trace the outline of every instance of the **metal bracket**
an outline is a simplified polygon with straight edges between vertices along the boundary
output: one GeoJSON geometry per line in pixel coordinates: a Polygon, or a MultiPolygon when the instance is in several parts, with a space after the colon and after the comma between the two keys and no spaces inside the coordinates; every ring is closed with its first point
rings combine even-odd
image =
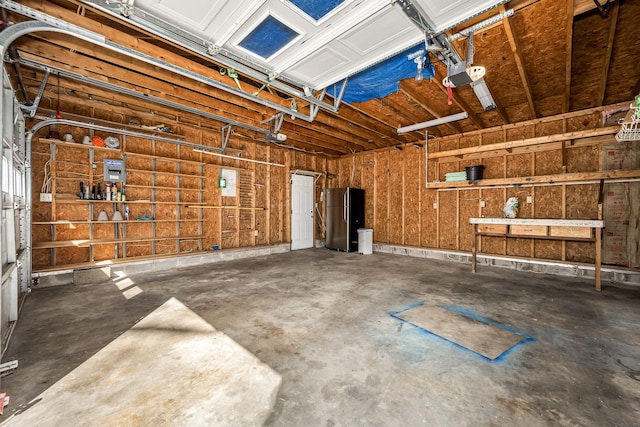
{"type": "Polygon", "coordinates": [[[134,1],[136,0],[122,0],[121,13],[122,11],[123,16],[128,17],[132,16],[135,12],[134,1]]]}
{"type": "Polygon", "coordinates": [[[30,117],[34,117],[45,89],[51,69],[47,67],[41,84],[39,88],[38,93],[31,105],[27,105],[22,103],[19,104],[19,107],[24,111],[29,114],[30,117]]]}
{"type": "Polygon", "coordinates": [[[222,142],[221,151],[224,152],[228,143],[230,135],[232,134],[232,126],[230,124],[223,126],[221,129],[222,138],[222,142]]]}

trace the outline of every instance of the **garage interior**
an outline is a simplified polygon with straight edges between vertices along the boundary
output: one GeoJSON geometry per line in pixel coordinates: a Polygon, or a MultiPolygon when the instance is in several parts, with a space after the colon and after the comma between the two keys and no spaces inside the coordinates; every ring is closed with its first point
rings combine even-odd
{"type": "Polygon", "coordinates": [[[199,1],[147,0],[1,0],[3,69],[2,256],[0,402],[2,425],[303,425],[635,425],[640,417],[638,312],[640,270],[640,2],[636,0],[390,1],[326,0],[199,1]],[[350,189],[363,189],[360,210],[350,189]],[[353,206],[355,221],[339,228],[353,206]]]}

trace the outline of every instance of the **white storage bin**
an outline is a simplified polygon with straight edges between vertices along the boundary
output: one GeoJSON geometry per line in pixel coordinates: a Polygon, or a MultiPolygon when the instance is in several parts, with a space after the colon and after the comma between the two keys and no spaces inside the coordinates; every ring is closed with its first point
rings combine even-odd
{"type": "Polygon", "coordinates": [[[358,253],[366,255],[372,254],[373,236],[373,229],[366,229],[362,228],[357,230],[358,234],[358,253]]]}

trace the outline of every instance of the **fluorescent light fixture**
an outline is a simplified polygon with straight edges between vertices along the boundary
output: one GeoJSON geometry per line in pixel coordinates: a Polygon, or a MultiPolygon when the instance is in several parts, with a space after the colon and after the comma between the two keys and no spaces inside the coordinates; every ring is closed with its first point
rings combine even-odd
{"type": "Polygon", "coordinates": [[[485,78],[481,78],[476,81],[471,83],[471,86],[476,96],[480,102],[484,110],[487,111],[495,109],[496,105],[494,100],[484,79],[485,78]]]}
{"type": "Polygon", "coordinates": [[[468,117],[468,113],[466,112],[456,114],[439,118],[432,120],[403,127],[397,129],[397,133],[401,134],[425,128],[432,127],[451,122],[464,119],[468,117]]]}

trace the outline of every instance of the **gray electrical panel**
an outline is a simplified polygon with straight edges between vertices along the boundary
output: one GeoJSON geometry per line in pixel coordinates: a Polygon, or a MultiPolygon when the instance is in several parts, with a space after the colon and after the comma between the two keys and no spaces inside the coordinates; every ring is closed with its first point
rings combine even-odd
{"type": "Polygon", "coordinates": [[[104,178],[103,178],[105,182],[125,182],[126,180],[125,159],[104,159],[104,178]]]}

